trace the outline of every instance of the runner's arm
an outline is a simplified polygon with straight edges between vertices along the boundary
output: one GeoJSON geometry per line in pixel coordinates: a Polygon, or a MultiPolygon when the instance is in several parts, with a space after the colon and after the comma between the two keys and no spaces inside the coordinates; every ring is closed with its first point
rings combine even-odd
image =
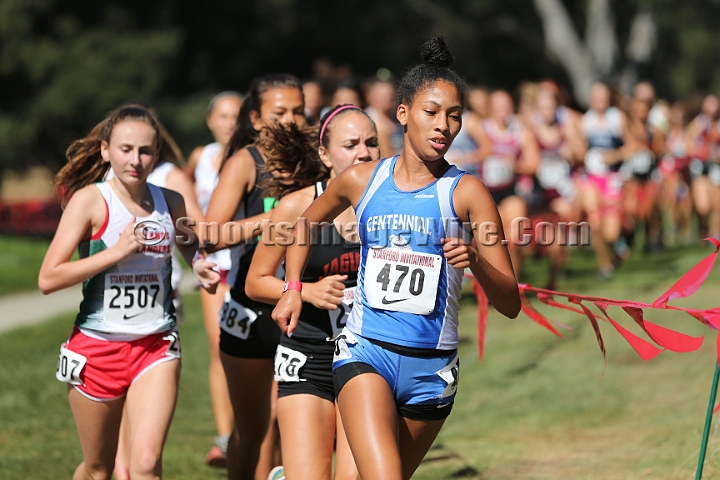
{"type": "Polygon", "coordinates": [[[212,195],[205,218],[206,222],[219,224],[220,238],[213,244],[206,244],[203,229],[199,232],[203,246],[208,252],[218,251],[244,242],[256,236],[259,230],[259,225],[262,220],[269,218],[269,213],[264,213],[236,222],[232,222],[232,218],[246,196],[255,184],[255,163],[251,155],[246,149],[242,149],[229,158],[220,171],[217,186],[212,195]],[[222,227],[228,223],[235,223],[241,227],[242,235],[240,239],[230,239],[231,229],[222,227]]]}
{"type": "Polygon", "coordinates": [[[112,247],[82,259],[71,261],[72,255],[82,240],[88,239],[102,228],[106,216],[102,194],[93,184],[78,191],[73,195],[64,211],[55,235],[44,258],[38,277],[38,287],[43,294],[48,294],[83,282],[132,254],[139,246],[134,237],[134,220],[129,223],[120,235],[118,242],[112,247]]]}
{"type": "Polygon", "coordinates": [[[482,287],[494,307],[501,313],[510,318],[515,318],[520,310],[520,301],[518,287],[507,247],[502,243],[505,238],[499,213],[491,196],[480,180],[466,174],[460,180],[453,195],[453,202],[461,222],[469,222],[473,227],[473,237],[474,241],[471,245],[467,245],[459,239],[447,239],[444,247],[446,259],[454,268],[469,268],[482,287]],[[479,228],[482,224],[491,225],[494,233],[486,235],[483,229],[479,228]]]}
{"type": "MultiPolygon", "coordinates": [[[[311,251],[311,240],[314,234],[312,227],[324,222],[330,222],[350,206],[357,205],[367,185],[378,162],[368,162],[347,168],[343,173],[330,183],[324,193],[313,202],[302,215],[295,224],[290,245],[286,253],[286,281],[300,281],[311,251]]],[[[294,290],[290,290],[283,294],[272,314],[274,320],[279,324],[281,329],[291,335],[297,324],[302,307],[302,298],[300,293],[294,290]]]]}
{"type": "MultiPolygon", "coordinates": [[[[217,265],[202,258],[197,260],[193,263],[196,253],[198,252],[199,244],[197,237],[194,237],[191,242],[181,242],[177,241],[178,237],[176,235],[175,244],[183,257],[187,264],[192,266],[193,272],[196,276],[202,287],[211,293],[214,293],[216,287],[220,280],[220,274],[212,268],[217,265]]],[[[165,198],[173,218],[182,218],[186,216],[186,211],[183,197],[176,191],[166,189],[162,189],[165,198]]]]}
{"type": "MultiPolygon", "coordinates": [[[[275,233],[269,242],[260,242],[256,248],[245,285],[246,294],[253,300],[269,304],[275,304],[281,298],[284,282],[274,275],[285,257],[288,244],[293,237],[291,228],[305,209],[313,200],[314,187],[309,187],[284,197],[272,212],[270,223],[275,233]]],[[[342,282],[347,276],[333,275],[325,278],[318,282],[303,282],[303,299],[319,308],[335,310],[341,302],[344,286],[342,282]]]]}

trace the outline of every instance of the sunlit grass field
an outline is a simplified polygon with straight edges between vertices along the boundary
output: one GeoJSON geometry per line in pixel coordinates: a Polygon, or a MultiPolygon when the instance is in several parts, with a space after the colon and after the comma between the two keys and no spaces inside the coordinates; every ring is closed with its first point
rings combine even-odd
{"type": "Polygon", "coordinates": [[[37,276],[50,240],[27,237],[16,237],[0,235],[0,296],[6,295],[22,291],[37,289],[37,276]]]}
{"type": "MultiPolygon", "coordinates": [[[[677,312],[646,311],[646,318],[683,332],[707,337],[701,350],[687,354],[664,353],[649,362],[643,362],[609,324],[601,324],[608,352],[606,367],[587,319],[573,313],[545,308],[535,301],[536,307],[550,317],[575,328],[565,332],[565,339],[556,338],[523,316],[510,321],[491,311],[484,362],[477,362],[475,299],[465,296],[461,318],[461,368],[459,394],[452,414],[414,479],[680,479],[693,478],[714,367],[716,334],[690,317],[677,312]]],[[[0,479],[68,479],[82,456],[63,385],[53,378],[58,347],[71,331],[73,313],[37,326],[0,334],[0,479]]],[[[187,320],[182,327],[183,370],[179,403],[164,455],[165,479],[222,479],[225,471],[207,468],[202,461],[214,435],[206,376],[208,351],[196,292],[186,295],[187,320]]],[[[597,282],[591,253],[576,251],[568,272],[558,287],[562,290],[651,302],[694,264],[712,251],[707,245],[648,256],[635,253],[610,282],[597,282]]],[[[677,304],[705,308],[719,306],[720,269],[716,269],[698,294],[677,304]]],[[[720,478],[720,422],[714,421],[704,479],[720,478]]],[[[545,279],[545,261],[530,261],[524,276],[528,283],[542,285],[545,279]]],[[[619,308],[609,310],[614,319],[637,334],[642,333],[619,308]]]]}

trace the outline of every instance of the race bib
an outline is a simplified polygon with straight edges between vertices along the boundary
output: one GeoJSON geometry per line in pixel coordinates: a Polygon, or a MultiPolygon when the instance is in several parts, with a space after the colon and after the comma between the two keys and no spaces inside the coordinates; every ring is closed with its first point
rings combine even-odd
{"type": "Polygon", "coordinates": [[[225,293],[223,308],[220,313],[219,321],[221,329],[227,333],[243,340],[247,340],[251,330],[251,325],[257,318],[257,314],[253,311],[245,307],[233,299],[229,291],[225,293]]]}
{"type": "Polygon", "coordinates": [[[457,354],[452,361],[446,367],[435,373],[439,375],[447,384],[447,386],[438,398],[446,398],[454,395],[457,391],[459,376],[459,358],[457,354]]]}
{"type": "Polygon", "coordinates": [[[179,333],[177,330],[173,330],[166,335],[162,339],[168,341],[168,346],[165,352],[166,356],[177,359],[181,358],[181,345],[179,337],[179,333]]]}
{"type": "Polygon", "coordinates": [[[374,308],[392,311],[406,312],[425,315],[431,313],[435,308],[439,278],[443,263],[442,257],[437,255],[390,248],[369,248],[366,262],[364,278],[364,291],[369,305],[374,308]]]}
{"type": "Polygon", "coordinates": [[[275,367],[274,377],[277,382],[294,382],[305,381],[299,378],[299,371],[305,364],[307,360],[307,356],[299,352],[278,344],[274,361],[275,367]]]}
{"type": "Polygon", "coordinates": [[[541,187],[546,190],[555,189],[564,181],[570,177],[570,166],[568,162],[561,158],[556,156],[543,156],[537,172],[537,178],[541,187]]]}
{"type": "Polygon", "coordinates": [[[354,295],[356,287],[350,287],[343,290],[343,300],[336,310],[328,310],[332,331],[332,337],[327,340],[334,340],[340,333],[346,324],[353,304],[354,295]]]}
{"type": "Polygon", "coordinates": [[[104,305],[104,314],[106,320],[113,323],[134,325],[155,322],[164,316],[164,288],[162,274],[158,271],[154,272],[136,273],[132,272],[122,273],[114,273],[105,275],[104,305]]]}
{"type": "Polygon", "coordinates": [[[357,338],[345,327],[340,334],[336,339],[335,344],[335,351],[333,357],[333,363],[351,358],[353,358],[348,345],[358,343],[357,338]]]}
{"type": "Polygon", "coordinates": [[[513,161],[507,157],[491,155],[482,162],[482,179],[486,186],[492,188],[512,184],[514,180],[514,172],[513,161]]]}
{"type": "Polygon", "coordinates": [[[596,148],[592,148],[587,151],[584,159],[585,169],[587,172],[596,175],[604,175],[608,171],[608,167],[605,161],[604,155],[602,150],[596,148]]]}
{"type": "Polygon", "coordinates": [[[653,156],[651,152],[647,150],[642,150],[629,157],[625,162],[628,164],[630,169],[633,174],[643,175],[649,173],[652,166],[653,156]]]}
{"type": "Polygon", "coordinates": [[[69,350],[63,345],[61,347],[56,372],[56,377],[59,381],[75,385],[83,385],[83,381],[81,379],[81,374],[88,359],[84,356],[69,350]]]}
{"type": "Polygon", "coordinates": [[[720,185],[720,165],[713,163],[712,162],[709,166],[708,177],[712,182],[712,183],[716,185],[720,185]]]}

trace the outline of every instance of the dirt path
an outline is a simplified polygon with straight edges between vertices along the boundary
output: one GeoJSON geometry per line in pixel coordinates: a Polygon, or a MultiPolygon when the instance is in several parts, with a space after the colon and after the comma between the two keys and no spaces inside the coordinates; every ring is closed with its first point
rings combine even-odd
{"type": "MultiPolygon", "coordinates": [[[[14,328],[36,324],[65,313],[76,311],[82,298],[82,287],[78,285],[46,296],[37,291],[27,292],[0,297],[0,334],[14,328]]],[[[195,281],[192,275],[185,274],[180,286],[180,291],[187,291],[193,289],[195,281]]]]}

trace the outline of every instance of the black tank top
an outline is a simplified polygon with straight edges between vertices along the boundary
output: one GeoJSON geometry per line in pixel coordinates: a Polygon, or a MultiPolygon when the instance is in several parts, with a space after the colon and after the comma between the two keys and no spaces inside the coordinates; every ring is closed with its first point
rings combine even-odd
{"type": "MultiPolygon", "coordinates": [[[[261,187],[262,181],[271,174],[264,170],[264,160],[260,153],[254,146],[249,146],[248,151],[252,156],[255,162],[256,178],[255,185],[249,194],[244,198],[242,202],[245,214],[244,218],[248,218],[265,212],[270,210],[274,204],[274,199],[268,198],[265,189],[261,187]]],[[[249,269],[258,239],[253,239],[246,242],[247,248],[245,253],[240,257],[237,276],[234,284],[231,289],[231,295],[233,299],[244,306],[253,310],[264,309],[268,309],[272,310],[272,306],[249,299],[245,293],[245,285],[249,269]]]]}
{"type": "MultiPolygon", "coordinates": [[[[313,240],[313,247],[305,270],[301,282],[317,282],[328,276],[338,274],[348,276],[345,283],[346,288],[357,286],[357,273],[360,261],[360,243],[349,242],[340,234],[335,226],[331,224],[321,229],[313,240]]],[[[310,340],[325,341],[334,337],[342,323],[346,320],[349,313],[349,306],[344,304],[339,307],[340,311],[331,312],[316,307],[305,301],[298,325],[293,335],[294,337],[310,340]]],[[[325,190],[326,182],[317,182],[315,194],[315,199],[325,190]]]]}

